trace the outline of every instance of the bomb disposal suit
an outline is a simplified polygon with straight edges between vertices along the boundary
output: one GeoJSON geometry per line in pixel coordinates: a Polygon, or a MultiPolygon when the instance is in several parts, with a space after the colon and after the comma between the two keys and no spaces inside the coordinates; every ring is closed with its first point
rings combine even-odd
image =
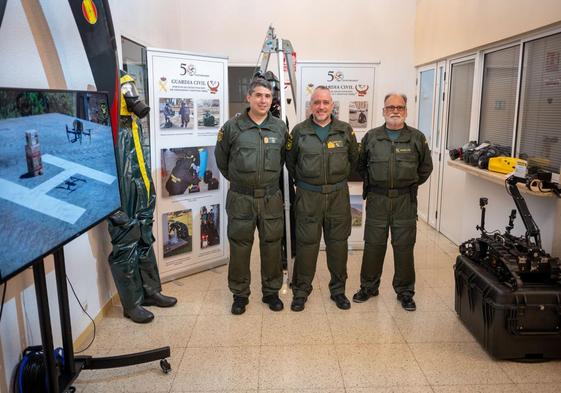
{"type": "Polygon", "coordinates": [[[320,241],[323,228],[326,247],[327,263],[331,276],[329,287],[332,296],[345,293],[346,271],[348,248],[347,240],[351,231],[351,220],[350,201],[347,178],[356,165],[358,156],[358,146],[355,135],[350,125],[331,116],[328,131],[324,138],[319,136],[312,116],[306,120],[296,125],[293,130],[287,146],[287,169],[295,180],[297,189],[294,205],[296,221],[296,256],[292,284],[294,298],[307,298],[312,290],[312,283],[315,273],[320,241]]]}
{"type": "Polygon", "coordinates": [[[283,233],[284,216],[282,195],[279,186],[279,179],[285,159],[285,146],[287,135],[286,125],[269,113],[264,121],[258,125],[252,121],[247,111],[227,121],[219,132],[215,152],[216,162],[221,173],[230,183],[226,204],[228,219],[227,233],[230,244],[230,257],[228,277],[229,287],[234,296],[247,298],[250,293],[250,256],[256,227],[258,227],[260,242],[262,296],[276,295],[281,287],[283,278],[281,255],[281,240],[283,233]]]}
{"type": "Polygon", "coordinates": [[[378,289],[387,245],[388,233],[391,227],[391,239],[394,255],[395,273],[392,285],[397,294],[413,297],[415,278],[413,250],[416,238],[417,202],[417,188],[429,178],[433,167],[429,147],[425,137],[420,131],[405,124],[399,132],[399,136],[394,141],[389,137],[385,125],[368,131],[361,141],[358,169],[365,181],[363,197],[367,200],[366,207],[366,220],[364,236],[365,244],[361,273],[361,287],[373,293],[378,289]]]}
{"type": "Polygon", "coordinates": [[[109,259],[112,273],[125,313],[142,305],[146,297],[153,296],[161,291],[160,279],[153,247],[154,238],[152,234],[153,219],[156,197],[149,166],[150,160],[149,147],[141,144],[143,137],[141,124],[136,112],[145,115],[150,109],[139,101],[133,112],[127,108],[126,100],[123,94],[127,84],[134,84],[134,79],[126,73],[120,80],[122,87],[119,131],[116,149],[116,157],[121,199],[121,210],[109,217],[109,229],[113,247],[109,259]]]}

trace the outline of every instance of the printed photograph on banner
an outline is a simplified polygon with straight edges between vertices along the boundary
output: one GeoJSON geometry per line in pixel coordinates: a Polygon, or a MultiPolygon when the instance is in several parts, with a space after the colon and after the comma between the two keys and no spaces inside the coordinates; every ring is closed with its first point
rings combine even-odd
{"type": "Polygon", "coordinates": [[[350,195],[351,214],[352,220],[352,226],[359,226],[359,228],[362,224],[363,204],[363,200],[361,195],[350,195]]]}
{"type": "MultiPolygon", "coordinates": [[[[340,103],[339,101],[334,101],[334,106],[332,114],[337,119],[339,119],[340,103]]],[[[310,103],[310,101],[306,101],[305,106],[306,119],[307,118],[309,118],[311,114],[310,103]]]]}
{"type": "Polygon", "coordinates": [[[194,119],[193,100],[189,98],[186,99],[182,98],[160,98],[159,103],[159,118],[160,130],[164,132],[169,130],[194,129],[194,119]]]}
{"type": "Polygon", "coordinates": [[[368,120],[368,101],[350,101],[349,104],[349,122],[352,127],[358,129],[362,129],[367,128],[368,123],[367,118],[368,120]]]}
{"type": "Polygon", "coordinates": [[[193,226],[193,219],[192,210],[188,209],[162,214],[163,236],[163,254],[165,258],[191,252],[193,244],[192,240],[193,226]]]}
{"type": "Polygon", "coordinates": [[[218,127],[220,120],[220,100],[216,99],[206,99],[204,100],[197,100],[197,120],[198,128],[213,128],[218,127]]]}
{"type": "Polygon", "coordinates": [[[215,146],[200,146],[196,147],[165,148],[161,150],[161,156],[162,196],[169,197],[199,193],[211,192],[219,189],[219,173],[214,154],[215,146]]]}
{"type": "Polygon", "coordinates": [[[220,204],[214,204],[212,205],[205,205],[200,208],[200,247],[203,249],[220,244],[220,204]]]}

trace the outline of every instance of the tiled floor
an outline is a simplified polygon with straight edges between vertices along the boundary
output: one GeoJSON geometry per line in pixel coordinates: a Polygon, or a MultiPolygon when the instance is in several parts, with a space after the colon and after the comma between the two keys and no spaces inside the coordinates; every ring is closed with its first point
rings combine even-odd
{"type": "MultiPolygon", "coordinates": [[[[153,309],[157,319],[148,325],[137,325],[121,317],[121,310],[118,306],[100,324],[95,342],[89,353],[99,355],[127,353],[170,344],[172,372],[164,375],[157,362],[125,368],[82,372],[76,385],[78,392],[88,393],[101,392],[230,392],[413,393],[516,393],[552,393],[561,391],[561,361],[531,364],[496,361],[490,358],[459,321],[453,309],[453,263],[458,248],[420,221],[416,251],[417,293],[415,297],[419,309],[413,313],[402,310],[391,288],[391,279],[393,272],[391,250],[387,256],[380,296],[362,304],[353,304],[349,311],[338,310],[329,298],[327,287],[329,276],[325,263],[325,253],[321,253],[313,292],[302,313],[289,311],[291,295],[285,286],[281,294],[286,307],[282,312],[274,313],[261,303],[258,254],[254,248],[252,295],[246,313],[240,316],[230,315],[231,295],[227,288],[227,270],[224,266],[165,284],[164,293],[178,297],[178,306],[168,309],[153,309]]],[[[349,257],[347,295],[351,297],[358,287],[362,252],[352,252],[349,257]]]]}

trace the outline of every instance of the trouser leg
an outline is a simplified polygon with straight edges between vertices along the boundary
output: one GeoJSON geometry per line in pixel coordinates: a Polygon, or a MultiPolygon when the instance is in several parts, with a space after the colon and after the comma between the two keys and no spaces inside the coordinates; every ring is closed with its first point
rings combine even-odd
{"type": "Polygon", "coordinates": [[[263,296],[277,294],[281,287],[283,280],[283,276],[281,252],[281,243],[284,225],[283,216],[283,204],[282,195],[279,190],[276,194],[258,200],[260,214],[258,220],[258,225],[260,241],[261,276],[262,290],[263,296]]]}
{"type": "Polygon", "coordinates": [[[295,206],[296,226],[295,230],[296,244],[296,254],[293,273],[292,288],[294,297],[307,297],[313,291],[312,282],[315,274],[321,236],[323,217],[321,198],[324,195],[298,189],[296,195],[295,206]]]}
{"type": "Polygon", "coordinates": [[[346,188],[327,195],[328,201],[327,211],[325,212],[324,237],[326,244],[326,250],[327,264],[331,277],[329,287],[331,295],[337,295],[345,292],[345,287],[347,276],[348,240],[352,228],[350,205],[350,196],[346,188]]]}
{"type": "Polygon", "coordinates": [[[129,218],[126,213],[119,211],[109,217],[109,230],[112,240],[112,251],[108,259],[113,277],[122,305],[125,310],[129,310],[141,304],[143,300],[142,280],[140,274],[138,266],[138,254],[137,245],[140,235],[139,224],[137,220],[129,218]]]}
{"type": "Polygon", "coordinates": [[[387,246],[387,242],[389,229],[389,213],[390,203],[387,197],[369,192],[366,205],[366,219],[364,236],[365,244],[362,261],[361,270],[361,286],[373,291],[379,288],[387,246]]]}
{"type": "Polygon", "coordinates": [[[416,239],[416,225],[417,205],[415,201],[412,201],[409,195],[403,195],[396,199],[391,229],[394,258],[395,272],[393,282],[393,286],[396,293],[403,294],[414,295],[415,278],[414,261],[414,246],[416,239]]]}
{"type": "Polygon", "coordinates": [[[153,217],[154,203],[151,203],[151,206],[141,210],[137,214],[138,219],[140,226],[140,238],[138,244],[138,261],[144,294],[148,296],[161,292],[161,285],[159,272],[156,258],[153,246],[154,241],[153,232],[153,217]]]}
{"type": "Polygon", "coordinates": [[[253,198],[249,196],[239,194],[229,191],[227,199],[228,223],[227,233],[230,245],[230,258],[228,270],[228,282],[230,291],[236,296],[249,297],[250,293],[250,259],[256,224],[256,218],[253,206],[253,198]]]}

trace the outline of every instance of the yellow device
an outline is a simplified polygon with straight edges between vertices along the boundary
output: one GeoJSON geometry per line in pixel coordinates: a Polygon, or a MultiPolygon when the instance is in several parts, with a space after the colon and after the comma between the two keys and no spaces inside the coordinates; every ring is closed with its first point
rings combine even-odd
{"type": "Polygon", "coordinates": [[[501,173],[506,174],[512,173],[516,168],[517,164],[527,165],[527,161],[518,158],[510,157],[493,157],[489,159],[489,163],[488,167],[489,171],[497,172],[501,173]]]}

